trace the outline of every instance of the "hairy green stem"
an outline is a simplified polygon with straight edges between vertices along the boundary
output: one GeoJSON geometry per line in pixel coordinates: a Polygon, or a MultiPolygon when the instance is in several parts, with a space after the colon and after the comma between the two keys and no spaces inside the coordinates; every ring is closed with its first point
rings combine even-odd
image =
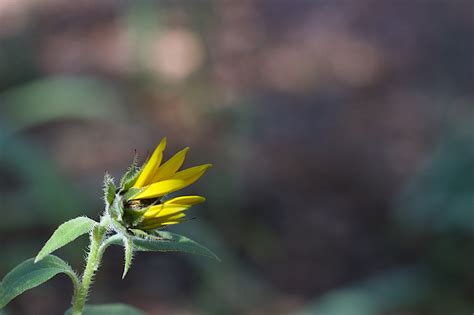
{"type": "Polygon", "coordinates": [[[93,278],[100,264],[102,256],[100,249],[107,231],[106,220],[101,219],[101,223],[95,226],[90,236],[90,243],[86,266],[85,268],[77,290],[75,291],[72,302],[72,315],[81,315],[83,311],[84,307],[93,278]]]}

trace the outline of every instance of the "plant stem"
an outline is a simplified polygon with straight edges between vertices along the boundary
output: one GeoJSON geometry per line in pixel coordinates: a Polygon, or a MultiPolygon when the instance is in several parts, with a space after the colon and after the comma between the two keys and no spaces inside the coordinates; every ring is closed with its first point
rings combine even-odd
{"type": "Polygon", "coordinates": [[[78,290],[74,294],[72,302],[72,315],[80,315],[82,314],[85,303],[94,275],[98,268],[100,264],[101,256],[99,253],[100,246],[104,239],[107,229],[104,225],[104,220],[101,220],[101,224],[96,225],[92,231],[90,236],[90,240],[89,251],[87,257],[87,261],[78,290]]]}

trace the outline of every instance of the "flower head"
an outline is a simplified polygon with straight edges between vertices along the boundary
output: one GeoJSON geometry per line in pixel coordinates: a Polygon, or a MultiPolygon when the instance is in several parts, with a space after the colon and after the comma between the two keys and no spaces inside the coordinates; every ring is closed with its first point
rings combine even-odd
{"type": "Polygon", "coordinates": [[[109,214],[125,229],[148,231],[179,223],[185,220],[185,211],[194,205],[204,202],[204,197],[191,195],[166,199],[166,195],[184,188],[190,185],[199,179],[212,164],[205,164],[180,170],[189,149],[188,147],[178,152],[165,163],[161,163],[163,159],[163,153],[166,147],[166,138],[163,138],[150,157],[140,169],[135,162],[122,179],[120,189],[113,189],[116,195],[110,196],[111,189],[106,189],[106,197],[108,201],[109,214]]]}

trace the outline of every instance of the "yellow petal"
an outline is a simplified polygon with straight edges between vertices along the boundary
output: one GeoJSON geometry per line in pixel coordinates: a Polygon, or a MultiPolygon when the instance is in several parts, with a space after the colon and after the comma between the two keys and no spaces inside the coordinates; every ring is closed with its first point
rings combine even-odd
{"type": "Polygon", "coordinates": [[[156,182],[161,180],[165,180],[171,178],[182,165],[185,159],[186,153],[188,152],[189,148],[190,147],[187,147],[177,153],[160,167],[159,168],[152,178],[151,182],[156,182]]]}
{"type": "Polygon", "coordinates": [[[182,188],[186,187],[186,186],[190,185],[196,181],[203,175],[206,170],[212,166],[212,164],[205,164],[198,166],[192,167],[176,173],[171,179],[178,180],[182,180],[186,183],[185,184],[182,188]]]}
{"type": "Polygon", "coordinates": [[[137,180],[134,185],[135,188],[140,188],[145,186],[150,183],[153,176],[158,169],[161,162],[164,150],[166,146],[166,136],[160,142],[160,143],[156,148],[149,160],[145,164],[137,180]]]}
{"type": "Polygon", "coordinates": [[[160,218],[148,219],[143,222],[142,221],[141,228],[146,229],[151,229],[159,227],[168,225],[175,224],[182,222],[184,217],[185,217],[185,214],[181,213],[179,213],[179,214],[167,216],[168,217],[160,218]]]}
{"type": "Polygon", "coordinates": [[[177,214],[172,214],[164,217],[149,219],[150,220],[145,220],[145,224],[154,223],[159,223],[157,222],[164,223],[170,221],[175,221],[178,219],[185,217],[185,214],[183,213],[175,213],[177,214]]]}
{"type": "Polygon", "coordinates": [[[149,230],[158,228],[170,225],[178,224],[184,221],[185,220],[176,220],[178,221],[173,221],[162,223],[158,223],[151,225],[141,226],[141,229],[145,230],[149,230]]]}
{"type": "Polygon", "coordinates": [[[183,220],[177,220],[173,221],[168,221],[161,224],[161,225],[165,226],[167,225],[171,225],[178,224],[183,222],[183,220]]]}
{"type": "Polygon", "coordinates": [[[160,224],[163,226],[169,225],[178,224],[184,221],[181,220],[176,220],[178,221],[171,221],[160,224]]]}
{"type": "Polygon", "coordinates": [[[168,205],[188,205],[190,206],[198,204],[203,202],[207,199],[203,198],[205,197],[192,195],[193,196],[182,196],[178,197],[165,201],[164,205],[165,204],[168,205]]]}
{"type": "Polygon", "coordinates": [[[153,206],[148,209],[143,215],[145,219],[162,217],[181,212],[186,210],[191,206],[185,205],[171,205],[161,204],[159,205],[153,206]]]}
{"type": "Polygon", "coordinates": [[[189,209],[191,207],[189,206],[183,206],[169,205],[167,206],[165,205],[162,211],[160,211],[156,216],[155,214],[155,218],[161,218],[167,216],[176,214],[181,213],[189,209]]]}
{"type": "Polygon", "coordinates": [[[163,208],[164,204],[160,204],[158,205],[152,206],[145,212],[143,216],[146,220],[146,218],[151,218],[158,214],[163,208]]]}
{"type": "Polygon", "coordinates": [[[185,214],[183,213],[177,213],[179,214],[171,215],[161,218],[156,218],[148,219],[144,220],[141,224],[141,226],[147,226],[159,224],[164,224],[167,222],[172,221],[176,221],[185,217],[185,214]]]}
{"type": "Polygon", "coordinates": [[[186,181],[178,179],[173,179],[169,180],[165,180],[150,185],[143,191],[137,195],[130,199],[133,199],[131,200],[144,199],[157,198],[162,196],[166,194],[180,189],[186,186],[186,181]]]}

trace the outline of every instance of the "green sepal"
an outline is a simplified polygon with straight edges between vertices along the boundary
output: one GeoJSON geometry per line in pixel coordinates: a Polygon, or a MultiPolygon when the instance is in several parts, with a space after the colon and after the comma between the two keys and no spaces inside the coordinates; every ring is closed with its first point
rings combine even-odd
{"type": "Polygon", "coordinates": [[[125,191],[129,190],[135,183],[141,171],[141,170],[137,165],[137,160],[136,155],[132,164],[125,173],[121,179],[120,184],[122,190],[125,191]]]}
{"type": "Polygon", "coordinates": [[[115,218],[111,218],[111,225],[114,231],[117,233],[121,235],[128,235],[128,233],[127,228],[123,225],[121,221],[116,220],[115,218]]]}
{"type": "Polygon", "coordinates": [[[122,221],[127,222],[128,227],[129,226],[135,226],[141,223],[144,219],[142,214],[137,213],[133,213],[127,212],[124,216],[124,220],[122,221]]]}
{"type": "Polygon", "coordinates": [[[76,274],[67,263],[58,257],[53,255],[48,255],[35,264],[34,258],[30,258],[14,268],[4,277],[0,285],[0,310],[13,299],[27,290],[31,289],[47,281],[59,273],[64,273],[70,277],[74,285],[75,289],[79,289],[79,281],[76,274]]]}
{"type": "Polygon", "coordinates": [[[150,206],[153,206],[151,205],[149,206],[144,206],[146,207],[136,209],[132,208],[125,208],[124,211],[127,215],[128,214],[135,216],[142,216],[145,212],[149,210],[150,206]]]}
{"type": "Polygon", "coordinates": [[[170,240],[172,239],[168,238],[162,236],[158,234],[154,231],[145,231],[138,229],[129,229],[129,230],[135,237],[148,240],[154,240],[159,241],[170,240]]]}
{"type": "MultiPolygon", "coordinates": [[[[156,230],[150,230],[152,231],[148,231],[149,237],[149,239],[154,240],[173,240],[173,237],[166,233],[160,233],[164,231],[156,230]]],[[[172,232],[171,234],[173,234],[172,232]]]]}
{"type": "Polygon", "coordinates": [[[131,265],[133,257],[134,245],[131,237],[123,235],[122,238],[124,249],[124,270],[122,275],[122,279],[124,279],[131,265]]]}
{"type": "Polygon", "coordinates": [[[137,195],[145,189],[143,188],[133,188],[133,187],[129,189],[128,190],[124,195],[124,199],[128,201],[132,199],[133,197],[137,195]]]}
{"type": "MultiPolygon", "coordinates": [[[[116,303],[118,304],[89,305],[85,306],[82,315],[102,315],[106,314],[121,315],[145,315],[145,313],[138,309],[129,305],[116,303]]],[[[72,315],[72,309],[69,309],[64,315],[72,315]]]]}
{"type": "Polygon", "coordinates": [[[129,223],[131,227],[132,226],[136,226],[140,224],[144,219],[143,215],[149,210],[151,206],[155,205],[155,203],[159,201],[158,200],[150,205],[144,206],[141,208],[131,208],[133,207],[124,208],[124,221],[129,223]]]}
{"type": "Polygon", "coordinates": [[[73,241],[78,237],[82,235],[90,232],[97,223],[93,220],[89,218],[83,216],[68,221],[60,225],[55,231],[37,255],[35,259],[35,263],[40,261],[49,254],[73,241]]]}
{"type": "Polygon", "coordinates": [[[146,239],[153,235],[151,235],[144,231],[139,229],[129,229],[132,234],[137,237],[140,238],[146,239]]]}
{"type": "Polygon", "coordinates": [[[123,202],[121,197],[120,194],[116,194],[114,198],[113,203],[108,206],[110,207],[107,207],[107,211],[110,217],[118,221],[122,221],[124,210],[123,202]]]}
{"type": "Polygon", "coordinates": [[[111,177],[107,172],[104,176],[104,183],[103,181],[104,189],[103,187],[104,195],[104,199],[109,206],[112,204],[115,197],[116,191],[117,189],[115,185],[113,177],[111,177]]]}

